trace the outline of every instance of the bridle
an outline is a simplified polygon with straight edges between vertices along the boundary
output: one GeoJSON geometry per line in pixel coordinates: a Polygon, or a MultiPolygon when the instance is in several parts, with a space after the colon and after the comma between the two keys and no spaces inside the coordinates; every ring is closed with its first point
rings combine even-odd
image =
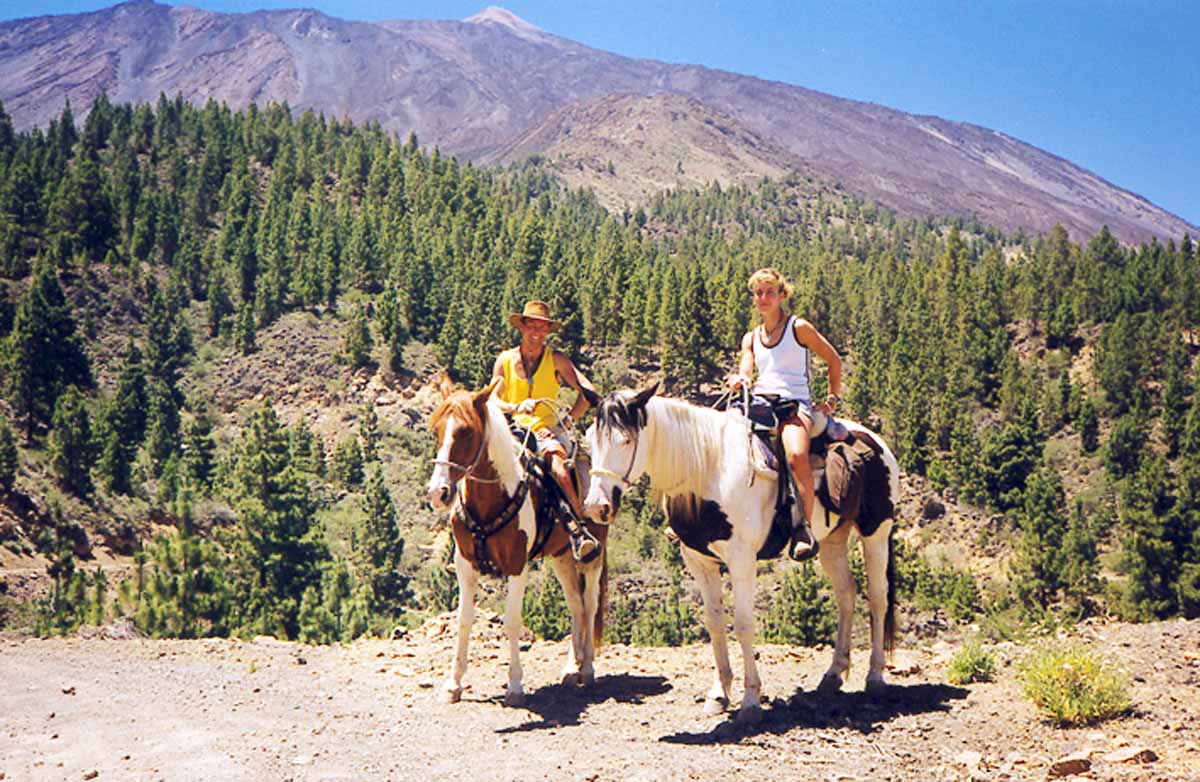
{"type": "Polygon", "coordinates": [[[481,442],[474,458],[468,467],[447,459],[433,459],[434,465],[443,465],[458,470],[463,474],[454,483],[455,489],[459,482],[469,480],[482,483],[500,483],[502,479],[498,474],[495,478],[483,478],[475,476],[474,472],[479,465],[487,446],[487,441],[486,437],[481,436],[481,442]]]}
{"type": "Polygon", "coordinates": [[[591,474],[596,475],[600,475],[611,478],[620,483],[622,489],[627,489],[633,485],[628,479],[637,461],[637,453],[640,442],[640,438],[636,434],[632,437],[633,443],[633,451],[630,462],[623,475],[620,475],[612,471],[593,465],[590,470],[591,474]]]}

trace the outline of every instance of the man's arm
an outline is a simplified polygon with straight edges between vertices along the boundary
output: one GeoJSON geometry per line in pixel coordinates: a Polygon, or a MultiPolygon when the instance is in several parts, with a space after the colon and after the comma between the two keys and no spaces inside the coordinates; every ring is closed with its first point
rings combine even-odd
{"type": "Polygon", "coordinates": [[[492,403],[506,415],[512,415],[516,410],[516,405],[503,401],[502,396],[505,387],[503,361],[505,356],[502,352],[495,361],[492,376],[492,382],[495,383],[491,396],[492,403]]]}
{"type": "Polygon", "coordinates": [[[555,351],[554,356],[555,369],[561,379],[568,385],[577,391],[577,398],[569,413],[572,421],[577,421],[593,404],[598,402],[599,396],[589,379],[575,367],[572,361],[565,354],[555,351]]]}

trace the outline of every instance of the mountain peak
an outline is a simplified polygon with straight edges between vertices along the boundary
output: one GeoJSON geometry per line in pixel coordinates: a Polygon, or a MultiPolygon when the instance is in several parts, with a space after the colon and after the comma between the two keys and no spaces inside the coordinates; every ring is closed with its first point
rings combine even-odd
{"type": "Polygon", "coordinates": [[[481,11],[465,19],[466,23],[487,24],[495,24],[507,27],[519,34],[540,34],[544,31],[524,20],[505,8],[497,6],[489,6],[481,11]]]}

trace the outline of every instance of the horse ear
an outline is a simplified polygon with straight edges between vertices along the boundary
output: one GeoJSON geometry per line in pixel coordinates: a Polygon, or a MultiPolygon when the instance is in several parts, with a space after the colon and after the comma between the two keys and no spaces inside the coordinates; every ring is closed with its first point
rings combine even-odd
{"type": "Polygon", "coordinates": [[[601,401],[601,399],[598,393],[586,387],[581,387],[581,392],[588,404],[593,407],[598,407],[601,401]]]}
{"type": "Polygon", "coordinates": [[[648,402],[659,390],[659,382],[655,380],[652,384],[636,394],[630,406],[641,408],[645,406],[648,402]]]}
{"type": "Polygon", "coordinates": [[[434,383],[443,400],[456,390],[456,386],[450,377],[447,371],[442,370],[434,383]]]}
{"type": "Polygon", "coordinates": [[[481,409],[487,402],[499,381],[498,379],[493,379],[489,384],[479,391],[472,394],[472,404],[477,408],[481,409]]]}

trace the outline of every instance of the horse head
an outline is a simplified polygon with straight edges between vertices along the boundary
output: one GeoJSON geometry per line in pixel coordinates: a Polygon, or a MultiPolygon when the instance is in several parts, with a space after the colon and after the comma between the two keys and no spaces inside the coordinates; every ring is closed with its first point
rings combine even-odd
{"type": "Polygon", "coordinates": [[[647,405],[658,389],[657,382],[639,392],[614,392],[605,397],[597,407],[595,422],[588,428],[587,435],[592,462],[591,478],[584,504],[585,515],[606,522],[617,513],[622,493],[645,472],[645,449],[639,453],[638,443],[647,423],[647,405]]]}
{"type": "Polygon", "coordinates": [[[454,388],[444,382],[441,386],[443,400],[431,417],[431,427],[439,444],[426,494],[430,506],[437,511],[445,510],[454,501],[456,482],[472,474],[483,458],[486,447],[486,404],[495,386],[495,382],[476,392],[454,388]]]}

